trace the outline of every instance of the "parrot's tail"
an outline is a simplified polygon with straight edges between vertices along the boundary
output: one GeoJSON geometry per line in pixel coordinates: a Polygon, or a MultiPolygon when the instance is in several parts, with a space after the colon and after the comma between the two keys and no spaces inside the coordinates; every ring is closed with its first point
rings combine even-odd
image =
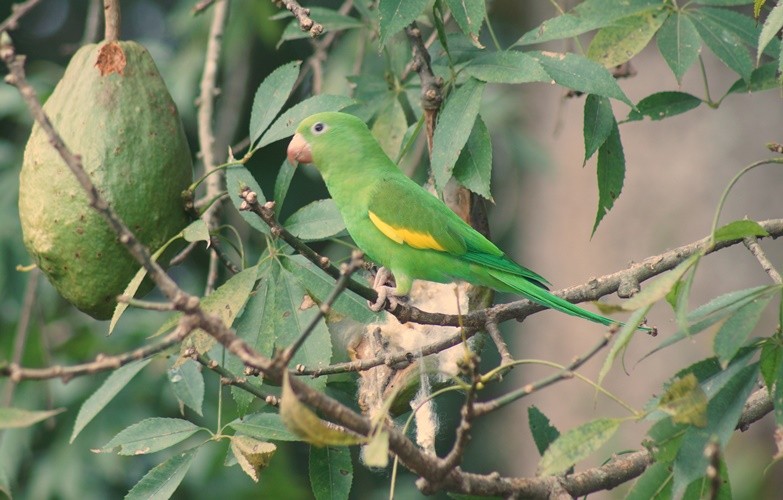
{"type": "MultiPolygon", "coordinates": [[[[530,282],[520,277],[501,272],[495,272],[489,271],[492,276],[503,283],[516,292],[532,301],[549,308],[584,319],[608,326],[616,325],[624,326],[624,323],[615,320],[587,310],[580,307],[562,298],[551,293],[545,289],[530,282]]],[[[639,325],[638,329],[647,332],[653,332],[654,328],[639,325]]]]}

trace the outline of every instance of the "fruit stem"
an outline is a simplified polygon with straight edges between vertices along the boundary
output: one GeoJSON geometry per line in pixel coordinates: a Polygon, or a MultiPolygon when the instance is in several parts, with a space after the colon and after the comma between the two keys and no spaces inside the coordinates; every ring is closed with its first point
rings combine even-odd
{"type": "Polygon", "coordinates": [[[119,40],[120,32],[120,22],[121,18],[119,0],[104,0],[105,33],[104,38],[107,41],[115,41],[119,40]]]}

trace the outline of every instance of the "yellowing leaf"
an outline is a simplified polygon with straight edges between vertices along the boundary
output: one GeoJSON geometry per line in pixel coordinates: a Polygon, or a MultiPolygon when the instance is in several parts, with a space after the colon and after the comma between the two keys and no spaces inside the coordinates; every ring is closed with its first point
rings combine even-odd
{"type": "Polygon", "coordinates": [[[674,381],[668,388],[662,397],[659,404],[659,408],[670,415],[675,423],[690,424],[700,427],[706,426],[707,422],[706,415],[708,400],[696,377],[692,372],[685,376],[674,381]]]}
{"type": "Polygon", "coordinates": [[[266,442],[257,440],[248,436],[240,435],[231,436],[231,448],[232,452],[243,471],[254,481],[258,483],[258,475],[269,463],[277,448],[273,443],[266,442]]]}
{"type": "Polygon", "coordinates": [[[366,442],[366,438],[353,433],[335,424],[322,420],[311,410],[299,401],[290,384],[288,373],[284,374],[280,404],[280,415],[285,425],[303,440],[315,446],[346,445],[353,445],[366,442]]]}

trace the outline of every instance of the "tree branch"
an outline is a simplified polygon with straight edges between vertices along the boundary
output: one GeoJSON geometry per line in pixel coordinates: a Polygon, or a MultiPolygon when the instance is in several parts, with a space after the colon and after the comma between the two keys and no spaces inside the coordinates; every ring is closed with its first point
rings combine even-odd
{"type": "Polygon", "coordinates": [[[756,258],[764,270],[776,284],[783,284],[783,278],[768,258],[758,242],[757,237],[746,237],[743,241],[744,244],[748,249],[756,258]]]}
{"type": "Polygon", "coordinates": [[[8,31],[17,30],[20,19],[38,4],[42,0],[28,0],[21,3],[11,5],[11,15],[0,24],[0,33],[8,31]]]}
{"type": "Polygon", "coordinates": [[[301,30],[309,33],[311,37],[315,38],[323,33],[324,29],[322,25],[314,21],[309,17],[310,13],[310,10],[301,6],[296,0],[272,0],[278,7],[282,7],[290,11],[298,21],[301,30]]]}

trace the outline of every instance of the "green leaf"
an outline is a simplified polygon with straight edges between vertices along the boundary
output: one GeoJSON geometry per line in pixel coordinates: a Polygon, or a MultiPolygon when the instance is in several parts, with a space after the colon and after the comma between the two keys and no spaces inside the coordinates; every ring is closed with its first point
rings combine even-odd
{"type": "Polygon", "coordinates": [[[616,432],[622,420],[609,418],[602,418],[594,420],[564,433],[548,447],[541,460],[538,467],[540,474],[545,476],[561,474],[573,465],[585,458],[597,450],[609,440],[616,432]]]}
{"type": "Polygon", "coordinates": [[[759,92],[767,90],[778,89],[780,86],[778,76],[780,71],[777,63],[773,62],[762,65],[751,73],[750,84],[741,78],[736,81],[725,94],[738,93],[759,92]]]}
{"type": "MultiPolygon", "coordinates": [[[[275,332],[277,336],[275,344],[278,349],[285,349],[300,337],[307,326],[318,313],[318,308],[300,284],[296,276],[284,269],[280,273],[276,284],[277,288],[275,292],[275,332]]],[[[314,369],[328,365],[332,355],[331,337],[323,320],[317,323],[307,339],[296,353],[291,361],[291,367],[301,364],[309,368],[314,369]]],[[[304,379],[307,384],[322,390],[326,382],[324,377],[304,379]]]]}
{"type": "Polygon", "coordinates": [[[560,433],[550,422],[547,416],[542,413],[535,405],[528,407],[528,417],[529,427],[538,451],[539,455],[543,455],[551,444],[560,437],[560,433]]]}
{"type": "Polygon", "coordinates": [[[673,474],[670,469],[670,464],[665,462],[656,462],[647,468],[644,472],[636,481],[631,489],[626,496],[624,500],[662,500],[671,498],[672,478],[673,474]]]}
{"type": "Polygon", "coordinates": [[[72,443],[81,431],[134,377],[137,374],[151,361],[151,358],[127,364],[112,372],[99,388],[83,403],[79,410],[69,442],[72,443]]]}
{"type": "Polygon", "coordinates": [[[234,421],[229,424],[236,431],[260,440],[281,441],[300,441],[301,439],[295,434],[293,434],[283,422],[279,414],[275,413],[261,412],[263,413],[256,413],[234,421]]]}
{"type": "MultiPolygon", "coordinates": [[[[274,348],[275,335],[274,328],[274,298],[275,288],[274,283],[277,277],[277,266],[266,263],[261,265],[261,271],[257,287],[251,294],[241,314],[235,322],[234,327],[238,336],[246,342],[258,353],[265,356],[272,356],[274,348]]],[[[232,394],[241,412],[245,412],[251,403],[255,400],[255,396],[240,388],[232,386],[232,394]]],[[[235,373],[241,373],[244,368],[242,361],[232,355],[227,362],[228,369],[235,373]]],[[[257,387],[262,385],[263,378],[257,377],[248,377],[248,383],[257,387]]]]}
{"type": "MultiPolygon", "coordinates": [[[[321,269],[301,255],[295,255],[283,260],[283,266],[297,278],[299,282],[316,301],[323,302],[329,296],[335,285],[335,279],[328,275],[321,269]]],[[[368,308],[366,300],[360,297],[350,290],[345,290],[337,299],[332,306],[333,311],[352,318],[357,321],[366,324],[378,322],[382,322],[385,315],[383,312],[373,312],[368,308]]]]}
{"type": "Polygon", "coordinates": [[[446,0],[446,3],[454,18],[463,33],[470,38],[471,42],[478,48],[484,48],[479,40],[479,36],[482,25],[486,15],[486,8],[484,0],[446,0]]]}
{"type": "Polygon", "coordinates": [[[743,44],[740,35],[717,22],[713,18],[703,14],[701,9],[694,12],[691,17],[698,32],[705,43],[724,64],[737,73],[748,83],[753,69],[753,61],[747,49],[743,44]]]}
{"type": "Polygon", "coordinates": [[[335,236],[345,230],[345,224],[341,215],[332,198],[315,201],[303,207],[289,217],[285,222],[284,227],[293,235],[305,241],[313,241],[326,239],[335,236]]]}
{"type": "Polygon", "coordinates": [[[62,408],[46,411],[32,411],[18,408],[6,407],[0,408],[0,429],[22,428],[31,426],[39,422],[50,418],[66,410],[62,408]]]}
{"type": "Polygon", "coordinates": [[[679,424],[689,424],[704,428],[707,424],[706,412],[708,403],[707,397],[694,373],[689,373],[681,378],[677,378],[670,384],[660,399],[658,407],[671,416],[674,423],[679,424]]]}
{"type": "Polygon", "coordinates": [[[239,210],[243,201],[239,195],[242,189],[246,186],[257,194],[259,203],[263,205],[266,201],[260,186],[254,177],[244,165],[238,163],[228,167],[225,172],[226,180],[226,188],[232,203],[241,217],[249,226],[263,234],[270,234],[269,226],[265,223],[255,214],[246,210],[239,210]]]}
{"type": "Polygon", "coordinates": [[[390,93],[386,99],[387,103],[378,113],[371,129],[372,134],[382,147],[384,151],[390,158],[395,159],[399,156],[401,146],[403,142],[403,138],[408,127],[404,111],[401,104],[397,98],[396,94],[390,93]]]}
{"type": "Polygon", "coordinates": [[[701,332],[713,325],[735,313],[740,308],[752,301],[780,291],[781,287],[777,285],[770,285],[751,288],[727,293],[718,297],[688,313],[685,319],[687,328],[681,328],[644,356],[643,359],[664,348],[672,345],[701,332]]]}
{"type": "Polygon", "coordinates": [[[111,452],[119,446],[119,455],[137,455],[153,453],[163,450],[183,441],[202,429],[189,421],[175,418],[162,418],[156,417],[143,420],[126,428],[109,441],[103,448],[94,451],[101,453],[111,452]]]}
{"type": "Polygon", "coordinates": [[[660,9],[661,4],[660,0],[629,0],[621,2],[614,0],[587,0],[577,4],[574,8],[563,14],[543,22],[540,26],[528,32],[517,41],[514,45],[524,45],[573,37],[609,25],[619,19],[649,10],[660,9]]]}
{"type": "Polygon", "coordinates": [[[705,474],[709,459],[704,455],[704,449],[711,439],[716,439],[721,448],[725,446],[733,433],[743,409],[746,399],[755,386],[758,372],[758,364],[754,363],[739,370],[710,400],[707,410],[707,426],[703,428],[691,426],[685,432],[680,449],[674,462],[674,496],[679,497],[689,483],[705,474]]]}
{"type": "Polygon", "coordinates": [[[333,447],[329,446],[321,448],[311,445],[309,459],[309,474],[311,487],[316,500],[333,500],[348,499],[353,479],[353,470],[350,449],[346,447],[333,447]]]}
{"type": "Polygon", "coordinates": [[[196,361],[190,359],[177,366],[172,368],[167,371],[168,379],[178,400],[196,412],[198,415],[202,415],[202,407],[204,396],[204,381],[200,366],[196,361]]]}
{"type": "Polygon", "coordinates": [[[713,236],[715,243],[740,239],[747,237],[765,237],[770,235],[757,221],[744,219],[734,221],[717,229],[713,236]]]}
{"type": "Polygon", "coordinates": [[[256,90],[249,123],[249,133],[251,145],[255,144],[280,111],[287,100],[299,75],[301,61],[293,61],[279,67],[266,77],[256,90]]]}
{"type": "Polygon", "coordinates": [[[339,95],[320,94],[309,98],[293,106],[280,115],[262,136],[254,149],[259,149],[267,145],[290,136],[294,134],[296,128],[303,119],[313,114],[328,111],[338,111],[354,103],[353,99],[348,97],[339,95]]]}
{"type": "Polygon", "coordinates": [[[678,83],[681,83],[683,75],[697,59],[701,50],[702,41],[696,28],[688,16],[675,11],[666,20],[657,33],[657,46],[663,58],[672,71],[678,83]]]}
{"type": "Polygon", "coordinates": [[[604,143],[599,147],[597,165],[597,175],[599,195],[598,208],[595,221],[591,235],[595,233],[596,229],[603,218],[613,206],[615,201],[621,193],[624,181],[625,169],[625,159],[619,131],[616,121],[614,121],[611,132],[604,143]]]}
{"type": "Polygon", "coordinates": [[[650,306],[662,299],[668,294],[690,268],[696,264],[700,257],[698,254],[694,254],[680,263],[673,269],[659,276],[651,282],[646,284],[642,290],[631,298],[623,302],[621,306],[623,310],[632,311],[644,307],[650,306]]]}
{"type": "Polygon", "coordinates": [[[502,51],[489,53],[471,59],[463,69],[464,73],[484,82],[495,83],[514,84],[532,82],[547,82],[551,80],[550,76],[536,59],[526,53],[515,51],[502,51]]]}
{"type": "Polygon", "coordinates": [[[702,100],[688,93],[676,91],[663,91],[648,96],[641,100],[637,105],[637,109],[630,112],[626,121],[636,121],[648,117],[654,121],[659,120],[687,112],[697,107],[702,104],[702,100]]]}
{"type": "Polygon", "coordinates": [[[466,144],[454,165],[453,176],[460,184],[488,200],[493,201],[491,194],[492,152],[492,147],[490,133],[482,119],[478,116],[466,144]]]}
{"type": "Polygon", "coordinates": [[[763,311],[773,296],[769,295],[767,296],[758,298],[746,304],[740,308],[722,324],[715,337],[714,344],[714,351],[725,368],[745,343],[760,320],[763,311]]]}
{"type": "Polygon", "coordinates": [[[294,174],[297,166],[290,164],[286,159],[282,164],[277,175],[274,188],[274,197],[275,205],[274,209],[277,217],[281,213],[282,207],[286,197],[294,174]]]}
{"type": "Polygon", "coordinates": [[[150,470],[128,493],[125,497],[125,500],[164,500],[170,498],[176,490],[190,467],[198,449],[194,448],[174,456],[150,470]]]}
{"type": "Polygon", "coordinates": [[[705,5],[722,6],[731,6],[744,5],[754,3],[754,0],[698,0],[697,3],[705,5]]]}
{"type": "Polygon", "coordinates": [[[771,396],[773,386],[777,379],[777,375],[783,362],[783,347],[778,336],[768,339],[762,346],[759,363],[761,376],[768,391],[771,396]]]}
{"type": "Polygon", "coordinates": [[[651,304],[638,308],[634,312],[621,328],[619,332],[614,337],[614,341],[599,373],[598,380],[598,384],[600,385],[614,362],[618,355],[625,350],[636,332],[640,323],[643,322],[645,317],[651,306],[651,304]]]}
{"type": "Polygon", "coordinates": [[[583,56],[571,53],[563,53],[535,51],[528,53],[541,64],[544,69],[557,84],[584,93],[593,94],[616,99],[633,107],[633,105],[617,84],[616,80],[605,67],[583,56]]]}
{"type": "Polygon", "coordinates": [[[390,38],[412,22],[422,13],[427,6],[429,0],[380,0],[378,8],[380,19],[380,46],[382,48],[390,38]]]}
{"type": "Polygon", "coordinates": [[[583,132],[585,147],[585,154],[583,166],[606,140],[614,127],[615,120],[609,99],[598,95],[588,94],[585,101],[584,110],[583,132]]]}
{"type": "MultiPolygon", "coordinates": [[[[756,49],[762,27],[756,20],[749,16],[734,10],[728,9],[705,7],[698,9],[697,13],[702,16],[708,17],[724,28],[736,34],[746,46],[756,49]]],[[[781,43],[779,39],[773,37],[763,52],[773,58],[777,58],[781,48],[781,43]]]]}
{"type": "Polygon", "coordinates": [[[182,236],[187,242],[209,241],[210,239],[209,231],[206,224],[203,219],[197,219],[187,226],[182,232],[182,236]]]}
{"type": "MultiPolygon", "coordinates": [[[[134,297],[147,274],[146,268],[142,265],[123,291],[123,295],[134,297]]],[[[151,255],[151,261],[156,262],[160,257],[169,247],[175,241],[184,236],[185,232],[194,226],[198,226],[200,221],[203,225],[204,222],[198,219],[185,228],[183,231],[173,237],[151,255]]],[[[118,302],[111,319],[108,331],[109,336],[112,333],[118,322],[130,304],[126,302],[118,302]]]]}
{"type": "MultiPolygon", "coordinates": [[[[359,19],[341,14],[334,10],[326,8],[314,6],[308,6],[310,13],[310,17],[320,23],[324,28],[324,33],[363,27],[364,25],[359,19]]],[[[281,36],[278,46],[285,41],[308,38],[312,38],[310,32],[302,30],[298,21],[294,19],[287,24],[281,36]]],[[[287,10],[277,15],[271,18],[282,18],[293,17],[287,10]]]]}
{"type": "Polygon", "coordinates": [[[593,38],[587,52],[587,57],[609,68],[625,63],[646,47],[649,42],[661,26],[671,11],[660,9],[656,10],[645,11],[635,15],[619,19],[608,26],[600,29],[593,38]]]}
{"type": "Polygon", "coordinates": [[[454,166],[471,133],[477,116],[484,87],[484,83],[471,78],[460,87],[454,91],[445,102],[442,110],[439,114],[438,123],[434,133],[431,166],[437,189],[441,191],[452,176],[454,166]]]}
{"type": "Polygon", "coordinates": [[[783,27],[783,3],[778,3],[771,11],[768,15],[760,32],[757,53],[757,65],[760,60],[762,53],[766,47],[783,27]]]}
{"type": "Polygon", "coordinates": [[[774,376],[775,382],[770,393],[771,398],[773,403],[775,422],[779,429],[783,424],[783,364],[779,364],[774,376]]]}

